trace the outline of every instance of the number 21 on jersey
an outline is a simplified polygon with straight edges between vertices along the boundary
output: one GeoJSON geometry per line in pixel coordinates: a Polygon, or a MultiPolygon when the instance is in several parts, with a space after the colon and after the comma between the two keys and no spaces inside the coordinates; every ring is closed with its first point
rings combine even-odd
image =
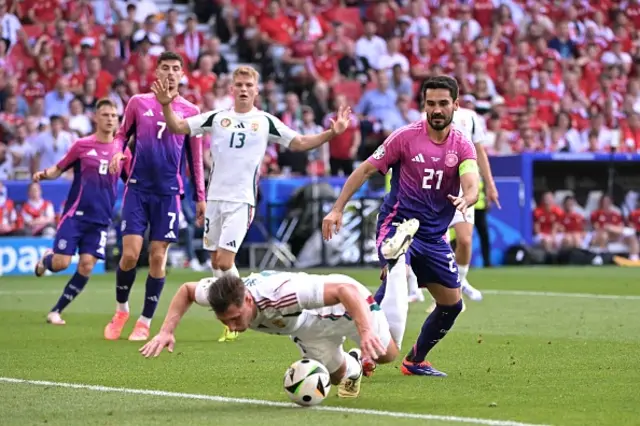
{"type": "Polygon", "coordinates": [[[436,170],[429,168],[423,170],[425,174],[423,177],[422,184],[422,189],[431,189],[434,185],[434,179],[435,181],[435,189],[438,190],[440,189],[443,177],[443,170],[436,170]]]}

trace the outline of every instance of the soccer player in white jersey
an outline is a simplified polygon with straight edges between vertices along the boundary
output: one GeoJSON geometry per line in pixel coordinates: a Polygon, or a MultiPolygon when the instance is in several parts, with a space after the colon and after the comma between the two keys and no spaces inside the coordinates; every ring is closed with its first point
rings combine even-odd
{"type": "MultiPolygon", "coordinates": [[[[500,208],[497,191],[484,145],[487,138],[483,122],[476,112],[470,109],[461,107],[453,114],[453,125],[462,132],[465,137],[473,143],[476,149],[478,166],[485,185],[487,200],[494,203],[500,208]]],[[[472,300],[478,301],[482,299],[482,293],[471,285],[467,278],[471,260],[474,219],[474,207],[470,206],[464,215],[460,210],[456,210],[454,217],[449,226],[455,230],[456,238],[456,248],[455,252],[462,292],[472,300]]],[[[435,300],[427,311],[431,312],[435,307],[435,300]]],[[[410,281],[414,279],[415,275],[410,269],[410,281]]]]}
{"type": "MultiPolygon", "coordinates": [[[[336,119],[331,122],[331,128],[319,134],[301,135],[285,125],[273,115],[255,108],[254,102],[258,92],[259,73],[251,67],[242,66],[233,71],[232,92],[234,99],[234,109],[219,109],[184,119],[177,117],[170,105],[178,91],[171,91],[161,82],[156,82],[152,89],[164,107],[163,112],[169,129],[175,133],[196,136],[209,132],[213,134],[211,148],[214,161],[207,190],[207,202],[205,220],[204,248],[210,251],[214,275],[219,277],[226,274],[239,275],[235,263],[235,256],[252,222],[256,200],[259,171],[268,143],[277,143],[293,151],[308,151],[318,147],[345,131],[349,124],[350,108],[339,108],[336,119]]],[[[233,340],[238,336],[226,330],[220,341],[233,340]]]]}
{"type": "MultiPolygon", "coordinates": [[[[371,360],[375,360],[379,363],[390,363],[398,356],[403,332],[407,322],[386,314],[401,309],[402,298],[391,297],[380,305],[376,303],[370,291],[360,283],[347,275],[315,275],[303,273],[264,271],[244,278],[228,275],[218,278],[206,278],[198,282],[190,282],[181,286],[172,301],[160,332],[139,350],[145,357],[158,356],[166,346],[173,353],[175,342],[174,330],[193,302],[212,309],[219,320],[233,331],[242,332],[249,329],[270,334],[288,335],[299,348],[303,357],[317,360],[327,367],[333,385],[339,385],[338,396],[344,398],[353,398],[359,395],[362,375],[372,371],[375,365],[371,360]],[[342,345],[346,337],[358,344],[360,348],[345,352],[342,345]]],[[[406,294],[406,284],[405,288],[390,288],[392,294],[406,294]]]]}

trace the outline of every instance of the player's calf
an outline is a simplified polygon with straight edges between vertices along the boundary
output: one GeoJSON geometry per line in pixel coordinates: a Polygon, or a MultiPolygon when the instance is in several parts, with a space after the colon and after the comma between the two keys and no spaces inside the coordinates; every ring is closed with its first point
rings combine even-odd
{"type": "Polygon", "coordinates": [[[68,282],[64,289],[62,294],[56,304],[51,310],[47,316],[47,322],[54,325],[64,325],[65,321],[61,318],[61,314],[66,307],[82,292],[88,281],[91,273],[98,259],[88,254],[81,254],[78,269],[68,282]]]}
{"type": "Polygon", "coordinates": [[[36,264],[34,272],[36,277],[40,277],[44,275],[47,270],[54,273],[67,269],[71,263],[72,256],[54,253],[49,249],[36,264]]]}

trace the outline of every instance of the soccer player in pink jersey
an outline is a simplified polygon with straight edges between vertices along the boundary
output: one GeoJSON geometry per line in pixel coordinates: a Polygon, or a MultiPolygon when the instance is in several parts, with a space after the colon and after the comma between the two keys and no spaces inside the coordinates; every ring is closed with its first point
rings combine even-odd
{"type": "MultiPolygon", "coordinates": [[[[427,120],[412,123],[397,130],[364,162],[350,176],[332,210],[323,220],[323,237],[330,239],[334,231],[339,231],[345,206],[354,193],[377,171],[384,175],[392,168],[391,190],[385,197],[379,213],[377,236],[379,258],[388,271],[386,279],[376,294],[376,299],[386,314],[390,325],[406,322],[408,308],[407,263],[417,277],[419,285],[428,289],[436,302],[436,307],[426,319],[416,343],[403,361],[401,370],[404,375],[447,376],[430,365],[425,356],[450,330],[463,307],[460,288],[460,281],[454,254],[444,236],[457,209],[463,213],[478,200],[479,175],[474,145],[458,130],[451,126],[454,111],[458,108],[458,85],[455,79],[447,76],[438,76],[425,79],[422,90],[427,120]],[[388,309],[387,305],[404,307],[398,310],[388,309]],[[399,297],[403,303],[396,303],[399,297]]],[[[403,336],[394,336],[394,341],[401,342],[403,336]]]]}
{"type": "Polygon", "coordinates": [[[78,252],[80,256],[77,270],[66,286],[60,298],[47,317],[47,322],[56,325],[64,325],[65,321],[61,317],[61,313],[83,290],[98,259],[104,259],[108,228],[111,223],[112,214],[117,194],[117,182],[120,167],[116,170],[118,173],[109,173],[109,164],[114,155],[123,151],[120,142],[114,141],[114,132],[118,123],[117,107],[110,99],[100,99],[96,105],[96,133],[76,141],[64,157],[54,166],[34,174],[33,181],[56,179],[68,169],[73,169],[74,177],[57,231],[52,252],[47,252],[35,267],[35,275],[41,277],[46,271],[57,272],[69,267],[73,255],[78,252]]]}
{"type": "MultiPolygon", "coordinates": [[[[123,122],[116,136],[117,142],[129,144],[132,153],[131,170],[123,200],[121,229],[123,236],[123,251],[116,274],[116,290],[117,310],[111,321],[104,330],[104,337],[109,340],[118,340],[129,317],[128,299],[136,276],[136,268],[145,232],[149,226],[149,273],[147,277],[143,310],[128,340],[147,340],[151,321],[157,307],[165,281],[167,253],[170,243],[177,241],[179,232],[180,200],[184,193],[181,175],[186,162],[189,166],[195,190],[197,222],[201,227],[204,215],[205,199],[201,139],[172,133],[168,128],[162,110],[153,93],[132,96],[126,108],[123,122]]],[[[183,76],[183,58],[174,52],[166,51],[157,58],[156,77],[175,89],[183,76]]],[[[178,95],[173,101],[172,107],[176,113],[185,118],[199,114],[198,108],[178,95]]],[[[113,171],[126,156],[123,152],[112,160],[111,167],[113,171]]]]}

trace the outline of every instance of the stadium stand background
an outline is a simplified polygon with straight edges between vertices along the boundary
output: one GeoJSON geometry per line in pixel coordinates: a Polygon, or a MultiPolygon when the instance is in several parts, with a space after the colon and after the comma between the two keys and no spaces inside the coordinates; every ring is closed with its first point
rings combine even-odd
{"type": "MultiPolygon", "coordinates": [[[[254,65],[263,75],[257,107],[278,115],[287,124],[303,133],[316,131],[325,124],[338,102],[351,104],[354,111],[351,129],[326,147],[311,153],[293,153],[270,146],[263,165],[262,176],[343,175],[372,152],[390,132],[419,117],[419,84],[425,76],[444,72],[455,76],[461,85],[461,104],[479,112],[485,120],[489,138],[486,148],[491,156],[531,153],[637,153],[640,149],[640,2],[586,1],[378,1],[353,2],[288,0],[198,0],[187,4],[168,1],[0,0],[0,181],[27,180],[35,169],[54,165],[76,138],[92,132],[92,110],[98,97],[109,96],[117,102],[121,113],[130,95],[147,91],[153,79],[154,57],[166,49],[179,51],[190,66],[180,92],[204,110],[232,106],[228,90],[230,73],[240,64],[254,65]]],[[[47,190],[41,195],[34,184],[31,203],[25,198],[10,201],[5,187],[0,185],[1,233],[49,235],[63,203],[47,203],[47,190]]],[[[593,197],[609,189],[606,182],[577,196],[586,219],[597,204],[593,197]]],[[[627,225],[640,228],[630,220],[637,199],[627,193],[615,199],[627,225]]],[[[567,188],[554,188],[559,203],[567,188]]]]}

